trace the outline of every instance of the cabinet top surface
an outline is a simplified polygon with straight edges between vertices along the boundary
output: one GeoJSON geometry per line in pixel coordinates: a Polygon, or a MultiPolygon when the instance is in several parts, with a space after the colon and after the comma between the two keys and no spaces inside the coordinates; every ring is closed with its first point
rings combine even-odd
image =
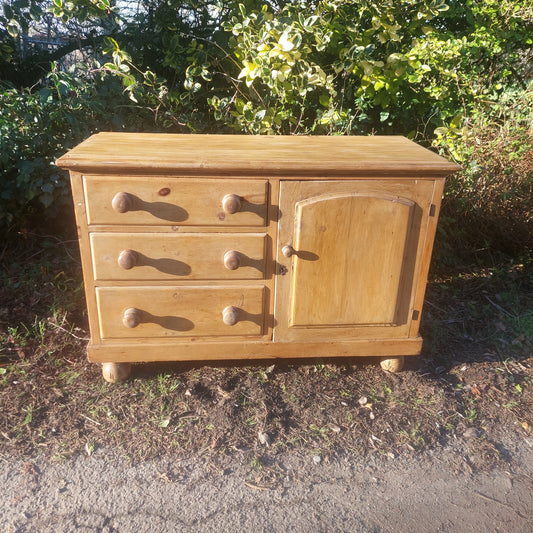
{"type": "Polygon", "coordinates": [[[312,177],[398,176],[425,177],[443,176],[458,170],[458,166],[405,138],[397,136],[277,136],[219,135],[166,134],[100,133],[92,136],[56,161],[57,166],[75,171],[112,174],[125,173],[158,173],[187,175],[252,176],[295,176],[299,178],[312,177]]]}

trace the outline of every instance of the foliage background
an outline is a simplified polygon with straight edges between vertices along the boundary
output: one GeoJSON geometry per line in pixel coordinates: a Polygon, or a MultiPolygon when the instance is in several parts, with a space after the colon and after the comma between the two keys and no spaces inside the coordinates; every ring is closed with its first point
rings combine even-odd
{"type": "Polygon", "coordinates": [[[37,224],[50,223],[70,212],[67,176],[52,164],[57,157],[91,134],[101,130],[128,131],[215,132],[250,134],[317,134],[336,135],[403,134],[460,163],[464,169],[449,180],[440,227],[438,264],[452,265],[467,261],[485,261],[498,254],[522,259],[530,256],[532,245],[532,105],[531,58],[533,27],[533,6],[531,0],[357,0],[301,1],[143,0],[139,1],[83,0],[79,2],[17,0],[4,2],[0,22],[0,226],[8,237],[37,224]],[[30,45],[28,39],[54,41],[55,46],[30,45]]]}

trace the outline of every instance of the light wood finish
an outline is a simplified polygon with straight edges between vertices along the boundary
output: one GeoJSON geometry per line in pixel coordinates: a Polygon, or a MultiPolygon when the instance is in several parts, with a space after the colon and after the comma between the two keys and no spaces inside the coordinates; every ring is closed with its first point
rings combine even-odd
{"type": "Polygon", "coordinates": [[[380,361],[380,365],[383,370],[393,373],[401,371],[403,369],[405,360],[403,356],[397,356],[399,357],[383,358],[380,361]]]}
{"type": "MultiPolygon", "coordinates": [[[[124,270],[129,270],[138,264],[139,257],[137,252],[128,249],[120,251],[117,261],[118,266],[124,270]]],[[[97,258],[98,254],[95,249],[94,242],[92,247],[95,266],[100,264],[97,258]]],[[[98,279],[97,267],[95,269],[95,278],[98,279]]],[[[106,255],[110,252],[106,250],[106,255]]]]}
{"type": "Polygon", "coordinates": [[[234,214],[238,212],[242,209],[242,205],[241,198],[235,194],[229,194],[223,197],[222,206],[225,213],[230,214],[234,214]]]}
{"type": "Polygon", "coordinates": [[[139,233],[131,234],[103,232],[95,232],[90,235],[93,264],[93,275],[95,280],[129,280],[228,279],[262,279],[265,274],[265,234],[217,234],[209,233],[183,234],[139,233]],[[235,267],[230,270],[226,263],[235,267]]]}
{"type": "Polygon", "coordinates": [[[224,266],[229,270],[233,271],[238,269],[242,264],[242,253],[235,250],[228,250],[224,255],[224,266]]]}
{"type": "Polygon", "coordinates": [[[86,302],[91,341],[97,343],[101,341],[99,334],[99,320],[96,299],[96,284],[92,272],[91,246],[89,237],[90,233],[89,227],[87,221],[87,211],[86,207],[87,203],[85,198],[82,175],[71,171],[70,174],[70,180],[74,205],[74,210],[76,219],[84,284],[86,302]]]}
{"type": "Polygon", "coordinates": [[[112,207],[115,212],[120,214],[125,213],[134,209],[134,201],[132,197],[129,193],[123,192],[118,192],[113,198],[111,204],[112,207]]]}
{"type": "Polygon", "coordinates": [[[413,249],[411,229],[414,203],[410,200],[389,195],[348,193],[327,194],[297,202],[295,208],[295,248],[292,275],[290,326],[325,326],[366,324],[393,325],[406,321],[406,306],[402,305],[400,280],[405,263],[404,258],[407,248],[413,249]]]}
{"type": "Polygon", "coordinates": [[[131,364],[125,363],[105,362],[102,366],[102,373],[105,380],[110,383],[116,383],[128,379],[131,373],[131,364]]]}
{"type": "Polygon", "coordinates": [[[126,338],[186,337],[240,335],[258,336],[262,333],[264,321],[264,290],[262,286],[250,287],[192,287],[188,286],[158,287],[144,286],[140,287],[100,287],[96,289],[100,322],[101,339],[126,338]],[[230,306],[235,307],[238,317],[230,328],[224,320],[223,311],[230,306]]]}
{"type": "Polygon", "coordinates": [[[224,309],[222,315],[224,324],[231,326],[235,325],[239,320],[240,309],[234,306],[229,306],[224,309]]]}
{"type": "Polygon", "coordinates": [[[174,361],[191,360],[195,361],[214,360],[251,360],[277,358],[289,358],[294,359],[336,357],[389,357],[392,353],[402,356],[414,356],[420,353],[422,345],[422,338],[372,339],[353,339],[348,341],[312,342],[295,342],[274,344],[270,341],[257,341],[253,339],[247,339],[226,337],[222,343],[220,339],[195,338],[191,340],[185,339],[178,342],[174,339],[132,339],[128,341],[112,339],[100,344],[89,344],[87,349],[90,362],[104,362],[110,359],[119,362],[141,362],[160,361],[163,353],[166,361],[174,361]]]}
{"type": "Polygon", "coordinates": [[[269,177],[278,176],[284,178],[296,176],[300,179],[311,179],[335,176],[351,179],[362,176],[379,176],[386,179],[404,176],[412,177],[421,176],[427,177],[440,176],[456,171],[458,166],[402,137],[394,136],[371,137],[269,136],[192,135],[100,133],[93,136],[58,160],[57,165],[76,171],[122,174],[131,173],[147,173],[146,168],[159,172],[199,176],[234,177],[255,175],[269,177]]]}
{"type": "Polygon", "coordinates": [[[274,335],[275,341],[324,340],[331,338],[396,338],[408,335],[412,315],[418,277],[434,185],[431,180],[389,180],[383,181],[356,180],[352,181],[281,182],[280,211],[284,214],[279,221],[279,247],[278,260],[288,274],[278,277],[275,316],[278,321],[274,335]],[[294,251],[288,258],[283,251],[286,246],[291,246],[294,251]]]}
{"type": "Polygon", "coordinates": [[[414,298],[413,309],[417,311],[413,313],[409,336],[413,337],[418,336],[420,323],[426,288],[426,282],[428,275],[435,236],[436,234],[437,224],[442,198],[444,191],[445,180],[442,178],[435,180],[433,195],[431,202],[431,216],[427,220],[427,227],[425,233],[425,239],[423,247],[423,254],[420,263],[420,270],[418,271],[417,290],[414,298]]]}
{"type": "Polygon", "coordinates": [[[97,176],[85,175],[84,180],[86,197],[91,199],[88,209],[88,224],[137,225],[170,225],[174,226],[191,225],[239,225],[264,226],[266,222],[266,180],[195,180],[154,176],[126,177],[116,180],[111,176],[97,176]],[[228,193],[238,195],[240,208],[233,213],[225,212],[222,202],[228,193]]]}
{"type": "Polygon", "coordinates": [[[404,356],[419,354],[423,342],[418,332],[426,282],[445,176],[459,167],[401,137],[266,137],[102,133],[95,135],[58,160],[57,164],[70,170],[83,267],[91,338],[87,350],[89,360],[105,363],[104,377],[114,379],[123,370],[114,366],[148,360],[254,359],[278,357],[376,356],[384,367],[398,369],[404,356]]]}

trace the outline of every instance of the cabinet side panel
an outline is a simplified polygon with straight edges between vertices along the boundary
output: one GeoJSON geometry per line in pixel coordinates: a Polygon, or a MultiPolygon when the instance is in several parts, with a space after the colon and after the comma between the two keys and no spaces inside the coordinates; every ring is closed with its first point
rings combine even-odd
{"type": "Polygon", "coordinates": [[[86,300],[90,332],[91,336],[91,342],[97,342],[100,340],[97,308],[91,256],[91,251],[87,219],[87,200],[85,196],[82,178],[81,174],[71,171],[70,178],[79,242],[80,252],[83,274],[86,300]]]}
{"type": "Polygon", "coordinates": [[[423,249],[420,269],[417,282],[416,295],[413,308],[416,312],[411,323],[410,334],[411,337],[418,336],[419,328],[425,293],[433,248],[438,220],[445,182],[444,178],[434,180],[434,185],[430,209],[431,213],[427,220],[427,227],[423,249]]]}

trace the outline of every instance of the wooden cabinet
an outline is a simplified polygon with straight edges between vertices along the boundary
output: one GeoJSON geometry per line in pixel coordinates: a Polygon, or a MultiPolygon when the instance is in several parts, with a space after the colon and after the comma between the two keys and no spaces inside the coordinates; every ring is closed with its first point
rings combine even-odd
{"type": "Polygon", "coordinates": [[[390,369],[401,366],[402,356],[419,354],[422,341],[418,333],[427,275],[445,176],[458,167],[402,137],[270,137],[100,133],[92,137],[61,158],[57,164],[70,170],[78,226],[91,335],[87,354],[91,361],[104,363],[104,376],[110,380],[126,377],[129,363],[146,361],[335,356],[379,356],[390,369]]]}

